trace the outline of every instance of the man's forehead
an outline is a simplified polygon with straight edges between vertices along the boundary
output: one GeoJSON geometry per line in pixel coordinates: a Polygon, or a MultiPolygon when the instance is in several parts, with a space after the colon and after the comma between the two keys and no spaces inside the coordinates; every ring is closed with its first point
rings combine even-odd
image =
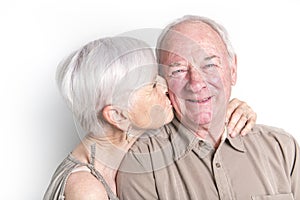
{"type": "Polygon", "coordinates": [[[169,32],[164,39],[163,44],[162,42],[162,47],[165,48],[171,48],[176,46],[177,48],[179,47],[184,48],[188,47],[199,46],[198,43],[201,42],[194,39],[194,38],[184,34],[180,32],[178,32],[174,30],[170,30],[169,32]]]}
{"type": "Polygon", "coordinates": [[[176,33],[178,33],[186,37],[191,38],[201,35],[205,35],[206,38],[208,33],[210,35],[218,34],[215,30],[215,29],[211,27],[211,25],[201,21],[185,21],[171,27],[168,31],[167,35],[172,36],[176,35],[176,33]]]}
{"type": "Polygon", "coordinates": [[[171,50],[175,48],[178,49],[199,49],[208,46],[214,46],[212,45],[223,43],[223,41],[217,32],[216,32],[211,28],[210,27],[210,31],[203,30],[196,27],[190,27],[186,30],[176,29],[172,29],[168,31],[168,32],[162,41],[160,45],[161,50],[162,49],[171,50]]]}
{"type": "MultiPolygon", "coordinates": [[[[205,33],[202,35],[201,31],[196,31],[197,35],[191,31],[190,31],[190,35],[188,30],[195,28],[196,27],[191,27],[187,30],[182,30],[178,28],[174,30],[170,30],[166,36],[161,44],[160,49],[162,50],[161,53],[166,54],[162,57],[170,59],[175,59],[179,57],[183,58],[187,60],[202,59],[212,56],[216,56],[221,58],[226,55],[227,50],[225,45],[223,41],[217,33],[213,29],[214,33],[205,33]]],[[[210,25],[205,25],[208,26],[210,25]]]]}
{"type": "Polygon", "coordinates": [[[198,61],[196,62],[210,60],[210,58],[221,58],[223,54],[219,51],[219,49],[214,46],[208,45],[203,47],[199,44],[195,46],[190,46],[186,48],[184,47],[172,48],[163,50],[161,55],[163,60],[166,61],[172,62],[181,61],[193,62],[198,61]]]}

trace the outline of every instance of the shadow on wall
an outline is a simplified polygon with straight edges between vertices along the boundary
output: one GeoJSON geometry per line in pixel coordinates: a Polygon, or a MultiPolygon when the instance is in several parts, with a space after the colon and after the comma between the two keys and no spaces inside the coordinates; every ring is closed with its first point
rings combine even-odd
{"type": "Polygon", "coordinates": [[[49,183],[54,172],[57,167],[61,162],[76,146],[84,135],[82,131],[77,129],[79,128],[75,123],[72,113],[69,109],[60,95],[53,95],[51,99],[46,101],[48,105],[44,105],[44,111],[46,112],[39,111],[40,115],[44,118],[41,122],[39,126],[39,132],[43,131],[42,137],[38,139],[39,147],[40,151],[34,156],[38,159],[34,162],[38,162],[39,164],[40,178],[39,182],[41,187],[42,196],[46,190],[49,183]]]}

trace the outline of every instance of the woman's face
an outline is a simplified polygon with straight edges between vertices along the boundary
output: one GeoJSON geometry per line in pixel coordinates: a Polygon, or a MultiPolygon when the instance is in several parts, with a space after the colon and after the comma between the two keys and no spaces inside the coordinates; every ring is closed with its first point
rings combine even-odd
{"type": "Polygon", "coordinates": [[[150,83],[139,88],[132,93],[129,100],[130,104],[128,111],[130,119],[133,123],[134,127],[142,129],[156,129],[170,122],[173,118],[173,113],[171,103],[166,95],[167,91],[166,81],[161,77],[157,76],[156,80],[152,83],[150,83]]]}

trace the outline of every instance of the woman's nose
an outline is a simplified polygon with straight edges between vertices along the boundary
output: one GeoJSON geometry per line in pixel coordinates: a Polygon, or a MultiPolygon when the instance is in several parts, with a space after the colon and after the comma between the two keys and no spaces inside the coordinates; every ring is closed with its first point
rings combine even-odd
{"type": "Polygon", "coordinates": [[[168,90],[167,86],[162,84],[158,84],[157,86],[161,92],[165,95],[168,91],[168,90]]]}
{"type": "Polygon", "coordinates": [[[159,87],[160,87],[161,91],[164,91],[162,92],[167,93],[168,89],[167,87],[167,83],[165,79],[162,77],[158,75],[156,80],[159,87]]]}

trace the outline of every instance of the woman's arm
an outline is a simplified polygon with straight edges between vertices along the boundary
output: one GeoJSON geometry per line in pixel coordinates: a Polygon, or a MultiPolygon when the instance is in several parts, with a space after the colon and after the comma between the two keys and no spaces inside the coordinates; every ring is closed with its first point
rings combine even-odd
{"type": "Polygon", "coordinates": [[[75,172],[77,173],[72,173],[69,177],[66,184],[65,195],[65,200],[100,200],[98,199],[104,200],[108,200],[108,196],[104,187],[99,180],[98,180],[89,172],[75,172]]]}

